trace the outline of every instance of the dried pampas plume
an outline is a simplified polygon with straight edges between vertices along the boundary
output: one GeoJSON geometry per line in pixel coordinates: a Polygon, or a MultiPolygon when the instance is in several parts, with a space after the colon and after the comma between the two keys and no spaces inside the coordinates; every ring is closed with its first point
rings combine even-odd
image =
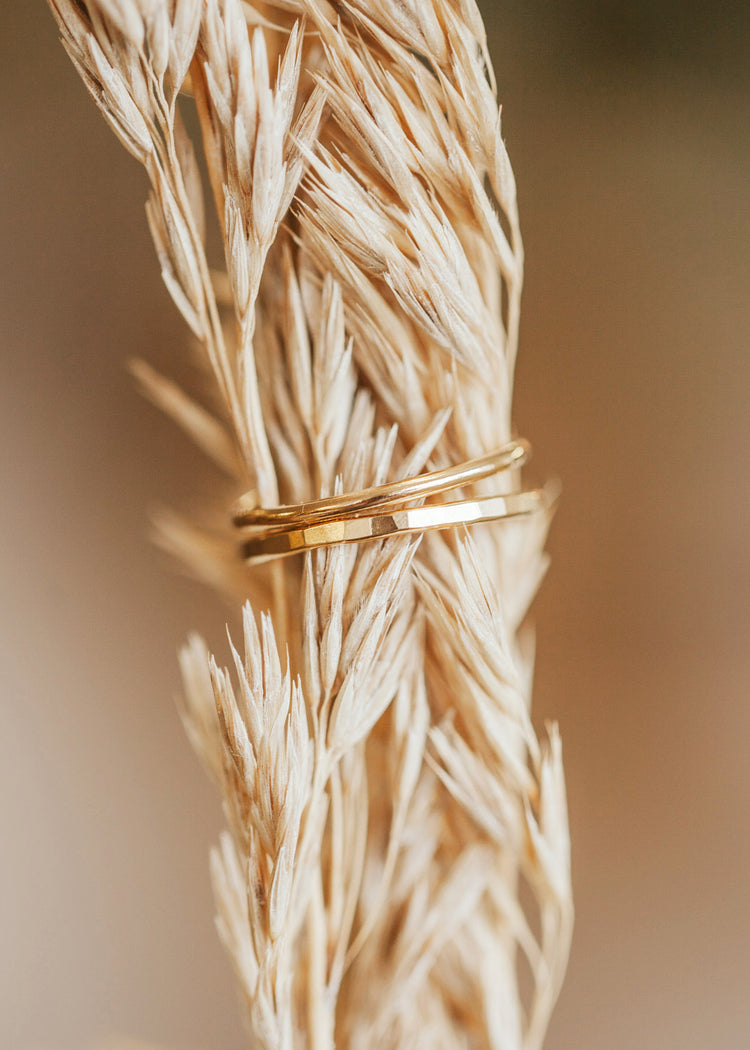
{"type": "MultiPolygon", "coordinates": [[[[165,284],[210,364],[217,396],[211,411],[141,362],[133,367],[142,386],[236,482],[237,493],[254,487],[262,504],[295,503],[461,463],[508,441],[522,274],[522,252],[513,175],[505,150],[482,20],[472,0],[274,0],[49,0],[71,60],[118,137],[145,168],[151,187],[147,213],[165,284]],[[224,247],[224,268],[211,269],[206,251],[206,200],[212,200],[224,247]],[[200,164],[180,114],[192,95],[201,133],[200,164]]],[[[211,859],[220,933],[239,980],[252,1045],[261,1050],[539,1048],[565,967],[572,923],[568,835],[560,740],[555,726],[540,743],[530,721],[531,646],[520,626],[546,567],[543,549],[549,514],[542,512],[507,523],[324,549],[252,570],[235,559],[231,532],[209,534],[176,518],[163,522],[162,539],[204,580],[244,599],[243,640],[222,668],[196,636],[182,650],[185,729],[221,795],[228,827],[211,859]]]]}

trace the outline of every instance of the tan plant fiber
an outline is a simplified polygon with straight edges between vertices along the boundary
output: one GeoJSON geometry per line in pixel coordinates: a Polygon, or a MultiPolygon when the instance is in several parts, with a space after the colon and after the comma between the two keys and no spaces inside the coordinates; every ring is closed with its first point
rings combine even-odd
{"type": "MultiPolygon", "coordinates": [[[[106,119],[149,176],[148,218],[166,286],[205,354],[218,394],[210,411],[143,363],[133,367],[142,386],[235,481],[236,493],[254,487],[262,504],[296,503],[450,466],[486,453],[511,438],[511,395],[523,273],[514,178],[505,150],[482,22],[473,0],[50,0],[65,46],[106,119]],[[211,268],[207,252],[205,197],[213,201],[224,248],[224,266],[211,268]],[[200,165],[180,114],[192,96],[201,130],[200,165]]],[[[222,668],[196,636],[181,651],[185,727],[221,795],[228,828],[211,860],[220,934],[236,970],[252,1045],[260,1050],[539,1048],[566,964],[572,921],[568,835],[560,739],[554,725],[539,743],[529,718],[532,642],[522,623],[547,564],[543,550],[549,513],[444,533],[333,547],[252,569],[239,562],[225,504],[226,527],[210,533],[172,517],[162,523],[162,538],[204,580],[244,599],[242,641],[222,668]]],[[[479,484],[485,494],[498,490],[498,478],[479,484]]]]}

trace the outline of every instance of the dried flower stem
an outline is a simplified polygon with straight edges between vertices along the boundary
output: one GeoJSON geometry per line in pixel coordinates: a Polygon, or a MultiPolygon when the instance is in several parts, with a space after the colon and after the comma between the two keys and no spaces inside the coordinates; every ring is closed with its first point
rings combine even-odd
{"type": "MultiPolygon", "coordinates": [[[[134,365],[140,384],[243,489],[252,484],[263,504],[294,503],[462,462],[508,441],[523,265],[514,180],[504,146],[482,22],[472,0],[275,0],[49,0],[69,54],[105,116],[150,179],[149,222],[166,287],[207,356],[223,406],[221,420],[143,364],[134,365]],[[179,116],[178,96],[189,78],[224,251],[225,274],[213,274],[207,257],[203,188],[194,149],[179,116]]],[[[545,569],[546,516],[538,515],[499,526],[328,549],[251,573],[234,560],[231,536],[209,536],[173,520],[163,524],[163,538],[201,577],[244,598],[242,653],[230,642],[233,673],[219,666],[196,637],[181,652],[187,733],[220,792],[229,829],[211,858],[220,932],[243,992],[249,1029],[258,1048],[539,1048],[564,972],[572,923],[567,822],[559,736],[554,726],[540,745],[529,716],[531,655],[520,625],[545,569]],[[538,914],[529,918],[519,902],[519,882],[529,885],[538,914]],[[532,974],[531,993],[522,996],[518,979],[519,952],[532,974]]]]}

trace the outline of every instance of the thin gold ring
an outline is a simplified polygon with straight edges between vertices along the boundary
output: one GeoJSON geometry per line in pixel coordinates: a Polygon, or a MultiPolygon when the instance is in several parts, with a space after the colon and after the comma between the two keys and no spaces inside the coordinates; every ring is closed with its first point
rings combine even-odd
{"type": "Polygon", "coordinates": [[[337,495],[300,504],[266,508],[257,506],[253,492],[240,497],[232,513],[233,524],[238,527],[265,525],[269,526],[286,525],[292,526],[304,520],[305,526],[344,516],[352,517],[461,487],[509,469],[521,467],[528,458],[531,448],[525,440],[518,439],[482,456],[455,466],[351,493],[337,495]]]}
{"type": "Polygon", "coordinates": [[[267,530],[244,540],[241,545],[242,556],[250,564],[287,556],[307,550],[337,544],[359,542],[395,535],[404,535],[457,527],[529,514],[544,508],[547,502],[544,490],[537,489],[471,500],[464,500],[397,510],[393,512],[354,517],[343,517],[314,524],[302,524],[297,527],[267,530]]]}

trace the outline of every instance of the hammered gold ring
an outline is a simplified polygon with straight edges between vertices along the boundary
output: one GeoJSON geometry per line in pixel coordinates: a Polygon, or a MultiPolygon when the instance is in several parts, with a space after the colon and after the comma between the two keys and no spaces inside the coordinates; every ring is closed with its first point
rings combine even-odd
{"type": "Polygon", "coordinates": [[[406,535],[451,528],[529,514],[544,508],[546,503],[544,490],[538,489],[471,500],[465,500],[355,517],[342,517],[317,524],[270,530],[266,530],[241,542],[242,557],[248,562],[257,563],[325,546],[357,542],[397,535],[406,535]]]}

